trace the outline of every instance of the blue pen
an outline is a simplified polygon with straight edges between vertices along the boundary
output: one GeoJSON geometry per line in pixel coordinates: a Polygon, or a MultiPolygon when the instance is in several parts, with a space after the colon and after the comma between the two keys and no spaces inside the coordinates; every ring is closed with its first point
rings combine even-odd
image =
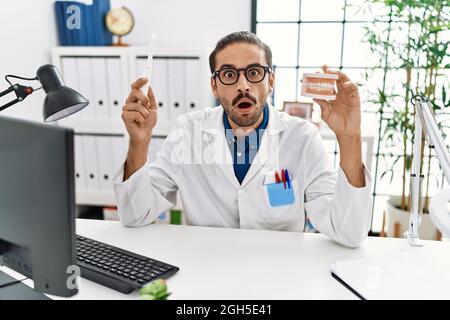
{"type": "Polygon", "coordinates": [[[290,180],[291,182],[291,180],[289,176],[288,171],[289,170],[285,169],[285,175],[288,186],[288,189],[292,188],[291,187],[290,180]]]}

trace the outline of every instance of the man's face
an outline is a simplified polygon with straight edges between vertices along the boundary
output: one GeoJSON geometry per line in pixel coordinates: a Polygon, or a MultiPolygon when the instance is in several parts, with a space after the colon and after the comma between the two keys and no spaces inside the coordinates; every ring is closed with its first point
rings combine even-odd
{"type": "MultiPolygon", "coordinates": [[[[274,83],[274,73],[267,73],[262,81],[257,83],[253,83],[247,80],[244,74],[244,71],[240,71],[238,81],[234,84],[230,85],[226,85],[221,82],[217,76],[211,79],[211,84],[214,95],[220,102],[229,118],[239,127],[249,127],[255,124],[262,116],[263,108],[266,103],[268,95],[272,92],[274,83]]],[[[264,51],[255,45],[246,43],[235,43],[226,47],[216,55],[216,71],[225,67],[230,67],[238,69],[247,67],[251,65],[257,65],[269,67],[267,63],[264,51]]]]}

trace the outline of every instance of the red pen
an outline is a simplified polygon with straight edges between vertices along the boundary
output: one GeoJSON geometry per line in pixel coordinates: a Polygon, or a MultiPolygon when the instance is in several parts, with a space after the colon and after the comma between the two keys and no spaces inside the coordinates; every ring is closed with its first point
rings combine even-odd
{"type": "Polygon", "coordinates": [[[281,174],[282,177],[281,178],[283,182],[284,186],[284,189],[286,189],[286,180],[285,171],[286,170],[282,169],[281,174]]]}
{"type": "Polygon", "coordinates": [[[279,175],[277,171],[275,171],[275,175],[276,183],[280,183],[280,179],[279,175]]]}

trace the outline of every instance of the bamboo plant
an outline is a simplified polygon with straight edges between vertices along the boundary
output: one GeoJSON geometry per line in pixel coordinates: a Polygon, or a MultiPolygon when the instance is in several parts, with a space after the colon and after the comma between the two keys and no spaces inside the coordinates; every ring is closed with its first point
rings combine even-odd
{"type": "MultiPolygon", "coordinates": [[[[437,114],[444,112],[450,105],[450,97],[448,96],[449,82],[445,74],[450,68],[449,58],[450,54],[449,42],[450,36],[450,0],[371,0],[367,2],[377,5],[382,4],[388,13],[383,15],[376,15],[373,24],[366,28],[365,39],[370,46],[371,52],[376,58],[376,65],[365,74],[368,80],[376,69],[383,70],[383,79],[369,101],[375,105],[383,120],[380,132],[380,143],[384,148],[401,147],[401,153],[395,156],[390,169],[382,173],[380,180],[389,176],[392,181],[394,174],[401,173],[402,180],[401,209],[409,212],[409,191],[407,187],[411,168],[415,110],[410,101],[413,95],[420,94],[430,99],[434,110],[437,114]],[[402,76],[396,81],[388,83],[387,78],[393,71],[397,71],[402,76]],[[398,161],[402,161],[402,172],[395,171],[394,166],[398,161]]],[[[424,201],[424,212],[428,212],[428,205],[430,181],[431,151],[427,151],[427,158],[423,147],[420,156],[424,165],[424,158],[427,166],[420,169],[426,169],[424,181],[425,194],[424,201]]],[[[446,127],[445,121],[441,121],[438,125],[442,128],[446,127]]]]}

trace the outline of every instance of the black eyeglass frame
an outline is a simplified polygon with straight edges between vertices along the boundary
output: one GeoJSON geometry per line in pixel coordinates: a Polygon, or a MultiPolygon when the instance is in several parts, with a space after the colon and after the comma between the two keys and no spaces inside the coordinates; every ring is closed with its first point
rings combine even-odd
{"type": "Polygon", "coordinates": [[[261,82],[266,78],[266,74],[269,73],[269,75],[272,71],[270,67],[264,66],[258,64],[254,64],[248,66],[244,68],[239,68],[239,69],[227,66],[217,70],[216,71],[212,73],[212,78],[216,78],[217,77],[222,84],[227,85],[232,85],[236,84],[239,80],[241,73],[241,71],[244,71],[244,75],[247,81],[251,83],[257,83],[261,82]],[[263,68],[264,72],[264,74],[260,81],[252,81],[248,79],[247,75],[247,71],[252,68],[254,68],[257,67],[263,68]],[[225,70],[233,70],[237,72],[237,77],[235,82],[231,83],[224,83],[221,78],[219,74],[225,70]]]}

